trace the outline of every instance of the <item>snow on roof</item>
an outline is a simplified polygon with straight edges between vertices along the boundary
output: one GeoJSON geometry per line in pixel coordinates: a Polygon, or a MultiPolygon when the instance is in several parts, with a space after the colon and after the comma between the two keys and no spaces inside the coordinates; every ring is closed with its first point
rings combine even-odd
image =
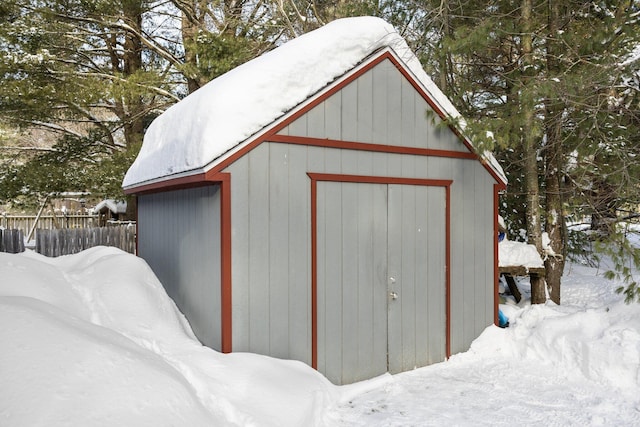
{"type": "MultiPolygon", "coordinates": [[[[460,121],[460,114],[426,74],[416,56],[392,26],[381,19],[372,17],[357,17],[337,20],[288,42],[220,76],[165,111],[148,128],[141,151],[123,179],[123,188],[129,188],[170,176],[188,175],[203,172],[210,168],[215,160],[274,121],[381,48],[390,48],[406,65],[444,113],[460,121]]],[[[483,157],[502,180],[507,183],[504,173],[492,154],[486,153],[483,157]]]]}
{"type": "Polygon", "coordinates": [[[118,201],[111,199],[105,199],[98,203],[93,209],[94,212],[99,212],[106,208],[107,209],[112,212],[118,214],[122,213],[126,213],[127,204],[126,201],[118,201]]]}
{"type": "Polygon", "coordinates": [[[500,267],[524,267],[528,269],[531,268],[544,268],[544,263],[539,253],[534,245],[515,241],[504,240],[499,243],[498,247],[499,253],[498,258],[500,267]]]}

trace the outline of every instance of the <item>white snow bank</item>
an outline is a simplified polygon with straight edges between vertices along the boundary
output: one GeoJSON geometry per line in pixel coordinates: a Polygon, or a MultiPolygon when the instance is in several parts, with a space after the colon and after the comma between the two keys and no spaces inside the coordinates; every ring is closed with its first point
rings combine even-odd
{"type": "Polygon", "coordinates": [[[500,305],[510,317],[511,326],[505,329],[490,326],[473,343],[470,351],[452,356],[448,361],[393,376],[381,387],[353,398],[332,414],[335,426],[436,426],[445,425],[468,426],[529,426],[554,425],[561,426],[610,425],[623,426],[640,425],[640,304],[625,305],[622,297],[614,292],[619,283],[606,280],[594,269],[569,264],[563,278],[562,291],[563,305],[500,305]]]}
{"type": "Polygon", "coordinates": [[[474,341],[469,352],[459,357],[475,358],[480,355],[525,361],[542,361],[549,370],[566,379],[585,378],[604,387],[634,394],[640,389],[640,304],[624,304],[624,296],[616,293],[617,284],[595,274],[593,269],[570,263],[562,283],[562,306],[549,301],[545,304],[529,305],[517,310],[512,306],[502,306],[509,315],[511,324],[509,328],[503,329],[492,326],[474,341]]]}
{"type": "Polygon", "coordinates": [[[618,389],[633,393],[640,389],[640,320],[638,316],[638,308],[620,303],[609,308],[605,307],[583,311],[574,307],[558,306],[550,302],[545,305],[533,305],[510,319],[511,326],[504,330],[494,326],[490,327],[475,341],[466,357],[477,357],[481,354],[508,359],[544,361],[547,369],[568,380],[578,377],[588,379],[608,388],[618,389]]]}
{"type": "MultiPolygon", "coordinates": [[[[391,25],[376,17],[357,17],[337,20],[293,40],[220,76],[168,109],[151,124],[145,135],[141,151],[124,178],[123,187],[131,187],[166,176],[188,172],[201,172],[212,162],[289,111],[380,48],[389,47],[402,59],[445,114],[458,119],[464,125],[459,113],[444,94],[436,87],[404,40],[391,25]]],[[[491,154],[486,152],[483,157],[506,183],[504,172],[491,154]]]]}
{"type": "Polygon", "coordinates": [[[4,344],[0,357],[0,377],[3,385],[0,389],[0,401],[2,405],[2,424],[8,426],[48,425],[128,425],[145,426],[168,425],[204,425],[210,420],[224,421],[223,417],[210,414],[185,378],[162,358],[119,334],[76,317],[61,309],[34,298],[18,297],[1,297],[0,302],[0,321],[4,327],[0,330],[0,341],[4,344]]]}
{"type": "Polygon", "coordinates": [[[537,268],[544,267],[543,261],[534,245],[508,240],[506,239],[498,243],[498,259],[500,267],[517,266],[522,266],[528,268],[537,268]]]}
{"type": "Polygon", "coordinates": [[[274,426],[301,425],[358,426],[455,425],[459,426],[498,425],[640,425],[640,304],[625,305],[615,289],[620,283],[607,281],[595,269],[569,264],[562,283],[562,306],[546,305],[500,306],[510,316],[510,328],[488,327],[472,345],[470,351],[452,356],[448,361],[401,374],[384,376],[339,388],[302,363],[243,353],[224,355],[200,345],[144,261],[118,250],[101,247],[66,257],[46,258],[30,252],[16,255],[0,254],[0,426],[110,426],[114,425],[151,426],[274,426]]]}
{"type": "Polygon", "coordinates": [[[57,258],[47,258],[31,252],[15,255],[0,253],[0,341],[2,345],[0,358],[0,423],[4,426],[46,425],[88,425],[183,426],[237,425],[282,426],[317,425],[322,424],[322,413],[338,400],[339,390],[314,370],[299,362],[279,360],[257,355],[237,353],[224,355],[202,346],[194,337],[186,321],[143,260],[113,248],[96,247],[74,255],[57,258]]]}

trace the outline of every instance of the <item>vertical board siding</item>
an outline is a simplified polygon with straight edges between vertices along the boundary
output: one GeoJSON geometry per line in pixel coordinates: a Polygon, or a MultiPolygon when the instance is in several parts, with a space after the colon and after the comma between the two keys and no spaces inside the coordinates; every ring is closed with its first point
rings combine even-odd
{"type": "Polygon", "coordinates": [[[202,343],[220,351],[221,342],[220,317],[221,313],[220,294],[220,190],[218,186],[211,186],[139,196],[138,203],[139,238],[138,243],[139,255],[146,260],[180,310],[187,316],[194,332],[202,343]]]}
{"type": "Polygon", "coordinates": [[[340,384],[349,383],[379,375],[387,371],[386,272],[386,186],[382,184],[368,184],[321,182],[318,186],[318,290],[319,299],[318,310],[318,367],[332,382],[340,384]]]}
{"type": "Polygon", "coordinates": [[[299,136],[355,142],[467,152],[468,150],[455,134],[442,124],[426,101],[417,93],[412,85],[395,67],[389,60],[385,60],[313,108],[278,133],[285,135],[299,136]]]}
{"type": "Polygon", "coordinates": [[[476,337],[484,330],[480,324],[492,323],[494,316],[494,300],[499,296],[495,293],[494,272],[494,268],[493,247],[495,236],[493,227],[488,225],[491,221],[495,221],[493,201],[490,197],[491,193],[489,189],[494,183],[490,176],[483,171],[481,167],[476,167],[476,176],[475,181],[476,191],[475,196],[476,200],[477,212],[475,219],[476,229],[481,235],[476,246],[476,264],[478,268],[478,289],[477,293],[478,297],[478,317],[476,323],[476,337]]]}
{"type": "MultiPolygon", "coordinates": [[[[231,258],[233,275],[232,276],[232,300],[233,308],[231,313],[232,333],[232,350],[248,348],[249,339],[248,334],[238,335],[233,334],[233,330],[250,330],[250,320],[252,305],[251,296],[248,287],[235,287],[234,283],[247,283],[251,274],[250,267],[255,264],[246,263],[244,259],[232,256],[231,258]]],[[[231,203],[235,200],[249,200],[250,180],[261,179],[260,173],[253,166],[249,158],[249,167],[235,172],[232,178],[233,189],[231,193],[231,203]]],[[[240,242],[249,242],[252,237],[251,216],[252,211],[246,210],[234,210],[232,205],[232,247],[240,242]]],[[[257,150],[262,149],[258,146],[257,150]]]]}
{"type": "MultiPolygon", "coordinates": [[[[425,320],[430,326],[426,344],[427,350],[427,359],[424,364],[431,364],[446,359],[446,337],[436,332],[446,328],[446,306],[443,300],[446,296],[435,286],[428,286],[426,298],[430,304],[428,313],[425,320]]],[[[446,252],[440,249],[446,247],[446,228],[426,227],[424,235],[425,242],[435,242],[435,244],[427,246],[426,257],[429,261],[427,275],[433,278],[434,284],[446,280],[446,252]]],[[[424,204],[432,216],[440,213],[443,217],[427,218],[428,222],[438,224],[446,221],[446,202],[437,191],[429,191],[424,204]]]]}
{"type": "MultiPolygon", "coordinates": [[[[310,278],[311,274],[310,207],[310,181],[307,172],[455,180],[451,187],[451,349],[453,353],[466,350],[478,332],[491,323],[489,301],[482,289],[492,288],[491,267],[492,199],[484,201],[484,195],[493,193],[493,181],[478,162],[472,160],[418,157],[406,155],[273,143],[263,143],[228,169],[234,176],[249,173],[246,179],[232,179],[232,222],[234,230],[248,220],[248,237],[246,241],[234,240],[233,249],[234,270],[250,272],[243,275],[234,273],[233,291],[234,297],[234,351],[248,351],[311,362],[310,278]],[[244,324],[236,321],[239,313],[248,317],[244,324]],[[488,231],[473,231],[481,227],[486,221],[488,231]],[[247,294],[248,299],[235,298],[247,294]]],[[[355,360],[363,357],[363,338],[341,328],[345,323],[366,324],[367,312],[349,309],[345,302],[358,305],[366,297],[357,289],[333,288],[351,272],[341,256],[342,252],[357,251],[367,240],[346,241],[338,224],[318,224],[318,250],[332,268],[318,272],[318,281],[328,284],[317,296],[317,311],[330,310],[332,314],[317,325],[317,341],[326,343],[325,348],[319,348],[317,368],[329,377],[343,379],[343,367],[354,364],[353,351],[358,355],[355,360]],[[327,354],[342,353],[340,361],[327,364],[327,354]],[[328,248],[329,241],[342,241],[340,252],[328,248]],[[342,294],[339,302],[328,302],[327,295],[342,294]]],[[[398,186],[402,198],[396,203],[391,190],[388,205],[411,206],[411,211],[389,211],[389,215],[400,215],[396,226],[389,218],[389,233],[402,238],[389,240],[387,252],[389,269],[388,274],[403,284],[413,281],[411,277],[401,277],[403,271],[414,269],[417,275],[426,274],[444,280],[445,255],[432,245],[425,246],[418,242],[439,241],[444,249],[444,193],[423,194],[398,186]],[[424,210],[440,212],[440,216],[427,219],[423,238],[421,223],[418,241],[400,225],[419,221],[417,213],[424,210]],[[425,253],[429,261],[425,267],[416,259],[425,253]]],[[[389,333],[389,346],[403,347],[403,342],[410,342],[406,355],[389,354],[390,359],[397,356],[397,371],[443,360],[445,356],[445,338],[436,331],[444,329],[445,315],[444,296],[432,287],[414,289],[412,284],[405,293],[420,301],[440,301],[427,309],[411,306],[407,311],[389,312],[389,323],[396,316],[404,328],[399,335],[389,333]],[[430,325],[426,332],[422,326],[425,322],[430,325]]],[[[344,192],[344,188],[330,189],[318,186],[318,212],[356,229],[371,219],[358,207],[369,203],[366,194],[344,192]],[[358,218],[343,218],[344,209],[358,213],[358,218]],[[336,200],[332,191],[340,194],[336,200]]],[[[379,348],[381,344],[376,340],[375,358],[380,358],[379,348]]],[[[365,275],[366,266],[358,266],[361,275],[365,275]]],[[[378,266],[375,274],[388,275],[378,266]]]]}
{"type": "MultiPolygon", "coordinates": [[[[395,372],[443,360],[446,355],[446,318],[445,295],[430,282],[442,283],[450,273],[450,344],[452,353],[466,350],[478,333],[493,321],[492,245],[494,180],[475,159],[439,158],[269,142],[263,142],[224,170],[232,175],[232,217],[233,333],[234,351],[249,351],[311,363],[311,185],[307,172],[355,175],[454,180],[450,188],[450,272],[445,271],[445,213],[444,190],[389,185],[381,200],[368,187],[321,184],[317,188],[317,215],[332,219],[317,224],[317,257],[331,268],[318,269],[317,281],[324,284],[316,296],[318,312],[332,313],[317,323],[317,368],[336,382],[349,382],[358,376],[358,365],[377,366],[387,363],[387,348],[399,348],[400,352],[389,352],[389,364],[395,372]],[[379,295],[359,286],[345,288],[339,283],[380,282],[386,288],[392,275],[400,287],[399,310],[390,310],[384,317],[374,314],[388,305],[388,290],[379,295]],[[367,208],[381,202],[392,207],[382,214],[367,208]],[[388,227],[384,237],[362,231],[383,226],[388,227]],[[350,264],[349,252],[364,254],[355,266],[350,264]],[[425,274],[431,279],[425,288],[416,285],[425,274]],[[371,332],[385,330],[384,342],[371,332]],[[351,239],[343,232],[351,229],[357,238],[351,239]],[[387,329],[400,324],[397,334],[387,329]],[[344,327],[349,324],[356,325],[356,331],[344,327]],[[374,264],[368,259],[385,260],[374,264]]],[[[391,62],[385,60],[318,104],[279,132],[284,135],[465,152],[469,151],[449,129],[431,121],[429,106],[391,62]]]]}
{"type": "Polygon", "coordinates": [[[311,250],[309,242],[310,217],[299,213],[310,212],[311,206],[311,199],[307,197],[309,190],[309,184],[307,180],[300,177],[306,177],[308,155],[306,150],[289,150],[288,180],[290,196],[288,200],[288,216],[289,220],[288,235],[289,240],[288,247],[298,249],[294,251],[288,251],[288,279],[288,308],[292,319],[298,319],[289,325],[289,347],[287,357],[302,360],[309,360],[311,356],[310,347],[300,345],[297,341],[309,342],[311,338],[311,302],[309,285],[311,281],[311,250]],[[298,244],[302,240],[304,245],[298,244]]]}
{"type": "MultiPolygon", "coordinates": [[[[399,121],[400,125],[400,136],[399,145],[405,147],[416,147],[416,142],[415,138],[416,114],[415,108],[416,104],[415,99],[418,95],[413,87],[406,79],[402,79],[400,87],[401,104],[399,121]]],[[[422,112],[426,114],[426,109],[422,112]]]]}
{"type": "Polygon", "coordinates": [[[464,168],[463,175],[463,182],[471,183],[462,188],[463,196],[463,201],[462,210],[463,214],[462,225],[463,232],[462,239],[462,251],[461,255],[463,259],[462,272],[463,270],[462,278],[465,289],[463,295],[463,342],[468,342],[474,338],[476,314],[476,292],[478,291],[475,286],[466,286],[465,283],[474,283],[476,278],[477,271],[481,266],[475,266],[475,247],[478,236],[475,229],[475,216],[477,215],[475,203],[475,171],[473,167],[464,168]]]}
{"type": "Polygon", "coordinates": [[[386,83],[387,89],[386,91],[387,95],[386,101],[383,99],[379,100],[384,104],[378,108],[385,111],[384,113],[387,117],[387,140],[375,141],[375,143],[386,144],[396,146],[401,144],[402,123],[401,116],[402,107],[401,89],[404,78],[389,62],[389,67],[393,68],[388,70],[388,79],[386,83]]]}
{"type": "MultiPolygon", "coordinates": [[[[476,159],[449,158],[289,144],[264,141],[229,165],[223,172],[231,175],[232,342],[234,351],[247,351],[312,363],[312,339],[315,331],[317,342],[317,368],[335,383],[348,383],[390,371],[399,372],[443,360],[447,355],[447,342],[452,353],[464,351],[485,327],[493,322],[493,214],[494,180],[476,159]],[[316,247],[311,249],[311,182],[308,173],[448,180],[453,182],[449,188],[414,185],[329,182],[315,182],[316,247]],[[312,265],[317,267],[317,326],[312,330],[311,295],[312,265]],[[447,341],[446,297],[450,297],[450,335],[447,341]],[[445,294],[446,277],[450,277],[450,296],[445,294]],[[390,300],[390,291],[398,292],[398,299],[390,300]],[[317,252],[316,264],[312,264],[312,250],[317,252]],[[451,252],[445,253],[449,236],[451,252]],[[449,272],[444,268],[450,257],[449,272]],[[447,219],[447,193],[450,203],[447,219]]],[[[139,196],[139,249],[191,323],[195,333],[205,344],[219,350],[221,346],[220,188],[216,185],[139,196]]],[[[428,104],[389,59],[383,61],[322,101],[279,132],[284,135],[441,150],[469,152],[455,134],[432,117],[428,104]]]]}
{"type": "MultiPolygon", "coordinates": [[[[339,288],[339,292],[335,293],[334,297],[341,296],[342,314],[342,324],[338,326],[342,331],[342,339],[340,344],[342,356],[341,383],[352,382],[357,376],[359,370],[358,349],[358,304],[358,290],[362,286],[357,275],[358,271],[353,264],[358,262],[358,237],[360,233],[365,233],[366,225],[359,222],[357,211],[358,192],[357,184],[347,184],[342,186],[340,205],[342,209],[341,221],[337,223],[340,227],[341,237],[339,241],[341,245],[336,248],[329,246],[331,242],[327,242],[327,246],[341,254],[342,258],[340,280],[336,284],[339,288]]],[[[333,314],[333,309],[329,304],[327,314],[333,314]]],[[[327,222],[334,222],[330,214],[327,222]]],[[[327,269],[333,268],[329,263],[327,269]]],[[[332,336],[328,335],[327,339],[331,340],[332,336]]],[[[329,301],[336,301],[335,297],[329,301]]]]}
{"type": "Polygon", "coordinates": [[[390,289],[398,294],[398,299],[389,301],[389,369],[391,373],[401,372],[431,363],[444,360],[446,339],[445,295],[446,281],[444,268],[446,243],[445,222],[445,188],[404,185],[389,185],[389,253],[390,289]]]}
{"type": "MultiPolygon", "coordinates": [[[[247,193],[249,198],[245,200],[238,198],[235,189],[242,183],[237,183],[232,179],[232,215],[247,212],[249,217],[249,239],[244,241],[234,240],[232,249],[234,253],[232,259],[242,261],[250,258],[248,282],[251,286],[242,286],[245,284],[236,279],[233,284],[233,294],[240,292],[245,289],[249,296],[249,324],[248,337],[237,333],[242,329],[234,328],[233,339],[235,343],[237,335],[240,341],[246,343],[247,347],[235,347],[239,351],[252,351],[264,354],[270,354],[269,332],[270,304],[269,257],[270,253],[269,232],[269,216],[270,178],[269,163],[264,161],[263,158],[269,159],[269,146],[262,145],[250,153],[249,159],[249,186],[247,193]]],[[[236,228],[235,222],[232,218],[232,228],[236,228]]]]}
{"type": "Polygon", "coordinates": [[[346,86],[334,96],[340,96],[340,107],[341,115],[340,119],[341,127],[340,126],[341,132],[340,140],[349,141],[357,141],[358,135],[357,131],[358,95],[358,86],[356,81],[346,86]]]}
{"type": "Polygon", "coordinates": [[[373,120],[373,95],[374,91],[373,80],[373,70],[370,70],[365,73],[354,82],[357,86],[357,95],[358,106],[357,117],[357,133],[355,141],[359,141],[369,143],[373,142],[374,123],[373,120]]]}
{"type": "MultiPolygon", "coordinates": [[[[372,344],[369,350],[371,354],[370,367],[384,367],[388,370],[388,290],[388,242],[388,211],[372,209],[372,222],[371,226],[373,230],[387,230],[387,233],[375,233],[372,240],[373,248],[372,257],[374,261],[372,267],[372,283],[375,283],[378,291],[372,294],[372,314],[374,314],[372,333],[372,344]]],[[[374,206],[388,206],[388,188],[370,186],[374,206]]]]}
{"type": "Polygon", "coordinates": [[[389,141],[389,124],[388,109],[390,109],[389,102],[389,80],[392,76],[391,71],[391,62],[385,61],[372,70],[372,94],[371,98],[372,106],[372,128],[371,143],[378,143],[381,141],[389,141]]]}
{"type": "Polygon", "coordinates": [[[330,268],[324,268],[318,265],[319,283],[325,283],[324,287],[318,286],[318,292],[322,299],[322,304],[318,304],[318,325],[322,332],[318,334],[318,343],[326,343],[318,348],[318,367],[327,377],[337,382],[341,380],[343,363],[342,358],[342,349],[343,333],[342,328],[344,311],[341,285],[342,281],[343,261],[342,253],[335,246],[336,241],[342,243],[342,230],[343,212],[340,203],[342,199],[342,188],[320,186],[318,205],[320,212],[326,216],[334,216],[334,222],[318,221],[319,229],[324,228],[324,235],[318,234],[320,240],[318,244],[321,251],[318,255],[319,260],[323,257],[330,268]],[[331,308],[332,316],[326,317],[321,316],[321,312],[327,312],[331,308]],[[341,298],[336,298],[339,294],[341,298]]]}
{"type": "Polygon", "coordinates": [[[269,147],[270,166],[269,171],[269,179],[270,185],[268,191],[269,200],[267,229],[269,234],[266,244],[269,249],[269,267],[268,272],[269,300],[269,334],[270,354],[276,357],[287,357],[289,349],[289,319],[280,313],[288,313],[289,301],[289,286],[296,286],[288,281],[289,263],[289,252],[281,249],[287,247],[289,243],[289,198],[293,196],[288,177],[289,158],[288,145],[284,144],[274,144],[269,147]]]}

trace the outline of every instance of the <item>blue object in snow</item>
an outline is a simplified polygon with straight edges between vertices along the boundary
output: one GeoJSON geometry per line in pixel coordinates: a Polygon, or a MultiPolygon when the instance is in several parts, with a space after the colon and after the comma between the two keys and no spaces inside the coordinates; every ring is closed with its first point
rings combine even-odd
{"type": "Polygon", "coordinates": [[[506,233],[504,232],[499,232],[498,235],[498,240],[499,242],[503,241],[506,236],[506,233]]]}
{"type": "Polygon", "coordinates": [[[508,327],[509,325],[509,321],[506,315],[499,309],[498,314],[499,327],[504,328],[508,327]]]}

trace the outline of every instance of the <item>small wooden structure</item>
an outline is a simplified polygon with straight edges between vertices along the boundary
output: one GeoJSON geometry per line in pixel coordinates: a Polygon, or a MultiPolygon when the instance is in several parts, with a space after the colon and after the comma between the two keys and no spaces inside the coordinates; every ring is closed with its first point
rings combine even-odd
{"type": "Polygon", "coordinates": [[[99,216],[99,226],[105,226],[108,221],[121,221],[126,219],[127,203],[126,201],[122,201],[111,199],[105,199],[96,204],[96,205],[91,211],[99,216]]]}
{"type": "Polygon", "coordinates": [[[528,276],[530,280],[532,288],[543,286],[545,271],[544,263],[535,246],[524,242],[510,241],[505,238],[498,246],[499,270],[501,276],[505,278],[510,291],[517,303],[521,301],[522,296],[516,284],[514,277],[523,276],[528,276]]]}
{"type": "Polygon", "coordinates": [[[539,286],[539,282],[545,277],[545,267],[533,267],[529,268],[519,265],[521,266],[501,266],[499,269],[500,273],[505,279],[511,293],[514,297],[517,304],[522,300],[522,296],[516,283],[514,277],[523,276],[529,276],[531,283],[531,287],[539,286]]]}
{"type": "Polygon", "coordinates": [[[426,75],[402,39],[387,24],[374,18],[352,18],[320,29],[291,42],[211,82],[156,119],[145,138],[145,146],[124,182],[125,190],[138,196],[138,253],[149,263],[202,342],[222,352],[243,351],[300,360],[318,369],[335,383],[343,384],[439,362],[467,347],[488,325],[497,322],[497,195],[507,182],[493,158],[479,156],[460,130],[442,123],[458,113],[426,75]],[[324,57],[370,45],[370,39],[389,42],[364,52],[332,79],[311,83],[312,90],[269,122],[236,133],[246,135],[182,172],[183,165],[163,164],[158,175],[144,175],[166,157],[153,157],[165,150],[171,159],[189,155],[201,137],[213,139],[202,147],[204,151],[216,146],[216,131],[245,116],[247,107],[271,98],[248,92],[235,111],[231,104],[216,114],[207,115],[209,99],[253,83],[258,91],[278,85],[288,74],[294,91],[301,75],[312,76],[315,68],[341,63],[324,57]],[[300,70],[299,53],[315,52],[306,74],[300,70]],[[361,41],[349,33],[371,24],[373,36],[361,41]],[[260,71],[258,83],[242,79],[256,66],[260,71]],[[328,41],[342,33],[335,46],[328,41]]]}

